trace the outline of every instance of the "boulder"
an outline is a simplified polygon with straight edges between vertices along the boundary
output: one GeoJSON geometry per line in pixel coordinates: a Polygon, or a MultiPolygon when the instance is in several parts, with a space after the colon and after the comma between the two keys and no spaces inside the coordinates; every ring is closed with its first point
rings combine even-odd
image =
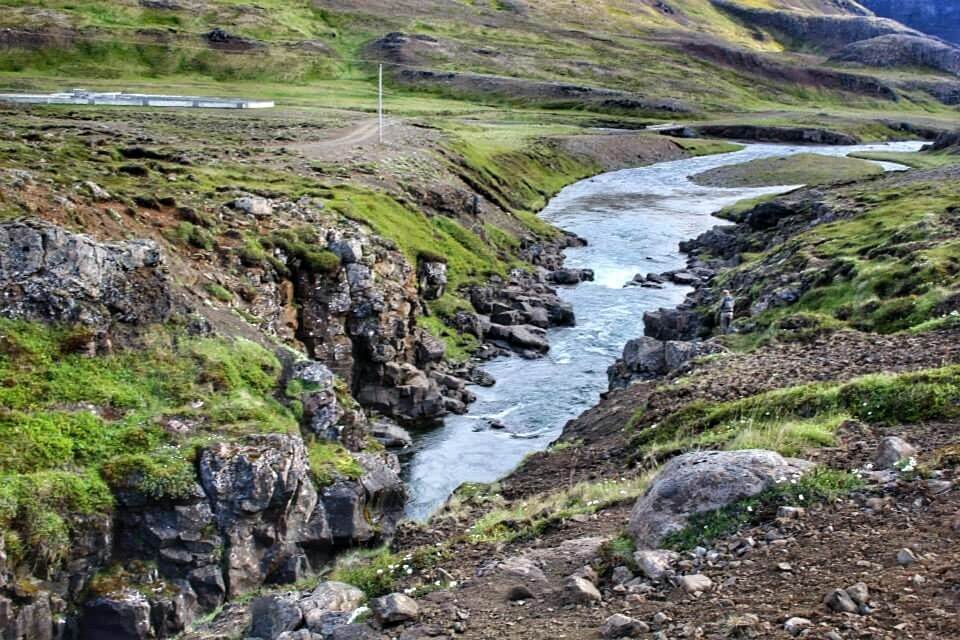
{"type": "Polygon", "coordinates": [[[642,573],[651,580],[658,581],[662,579],[672,571],[673,565],[677,563],[681,558],[679,554],[673,551],[668,550],[640,549],[634,553],[634,560],[642,573]]]}
{"type": "Polygon", "coordinates": [[[290,556],[301,553],[298,546],[304,543],[314,548],[330,548],[334,536],[310,476],[306,450],[302,440],[298,435],[270,434],[249,436],[239,441],[216,443],[200,452],[198,465],[201,484],[212,505],[215,521],[226,543],[223,562],[228,592],[235,595],[259,586],[270,577],[275,568],[283,565],[290,556]]]}
{"type": "Polygon", "coordinates": [[[244,196],[233,201],[232,206],[235,210],[257,217],[266,217],[272,215],[273,211],[273,205],[271,201],[265,198],[254,196],[244,196]]]}
{"type": "Polygon", "coordinates": [[[844,589],[836,589],[827,594],[824,600],[824,604],[831,610],[838,613],[855,613],[859,610],[857,605],[844,589]]]}
{"type": "Polygon", "coordinates": [[[421,296],[426,300],[435,300],[443,296],[448,280],[447,271],[447,264],[439,261],[421,261],[418,267],[418,281],[421,296]]]}
{"type": "Polygon", "coordinates": [[[403,594],[393,593],[382,597],[374,599],[370,602],[370,608],[375,619],[382,625],[392,625],[416,620],[419,616],[419,607],[413,599],[403,594]]]}
{"type": "Polygon", "coordinates": [[[806,629],[813,627],[814,623],[808,619],[799,617],[791,617],[784,624],[784,630],[792,636],[798,636],[806,629]]]}
{"type": "Polygon", "coordinates": [[[710,590],[713,586],[712,580],[707,576],[699,574],[682,576],[679,581],[679,585],[686,593],[690,594],[702,592],[710,590]]]}
{"type": "Polygon", "coordinates": [[[739,500],[756,495],[773,485],[799,475],[813,466],[810,462],[784,458],[775,452],[762,450],[714,451],[694,452],[675,457],[666,464],[634,506],[630,518],[629,529],[638,549],[656,548],[664,538],[683,529],[691,515],[716,510],[739,500]]]}
{"type": "Polygon", "coordinates": [[[525,325],[508,326],[495,324],[491,324],[487,333],[488,337],[494,340],[500,340],[517,349],[526,350],[542,353],[549,351],[549,344],[542,329],[536,327],[525,325]]]}
{"type": "Polygon", "coordinates": [[[98,597],[84,604],[81,614],[79,640],[146,640],[153,637],[150,617],[151,607],[146,597],[133,589],[109,596],[98,597]]]}
{"type": "Polygon", "coordinates": [[[91,326],[104,327],[115,321],[133,324],[143,324],[166,321],[171,315],[173,304],[169,280],[165,271],[163,257],[156,243],[147,239],[112,244],[100,243],[87,236],[73,233],[55,225],[33,220],[0,223],[0,314],[9,317],[61,322],[80,322],[91,326]]]}
{"type": "Polygon", "coordinates": [[[664,344],[664,358],[667,371],[672,372],[682,367],[688,363],[698,358],[719,353],[723,353],[727,351],[723,346],[711,341],[669,341],[664,344]]]}
{"type": "Polygon", "coordinates": [[[916,449],[904,440],[895,436],[888,436],[881,439],[876,451],[874,458],[874,463],[877,468],[882,469],[889,469],[894,468],[897,463],[902,460],[908,459],[916,454],[916,449]]]}
{"type": "Polygon", "coordinates": [[[276,640],[282,633],[296,630],[303,621],[303,613],[298,605],[296,592],[280,595],[272,595],[254,599],[250,606],[251,623],[246,635],[264,640],[276,640]]]}
{"type": "Polygon", "coordinates": [[[602,596],[594,584],[585,578],[574,575],[567,578],[564,584],[564,599],[568,602],[574,604],[586,604],[597,603],[602,600],[602,596]]]}
{"type": "Polygon", "coordinates": [[[606,619],[601,629],[601,636],[606,639],[629,638],[636,638],[646,633],[650,630],[647,624],[643,622],[622,614],[614,614],[606,619]]]}
{"type": "Polygon", "coordinates": [[[411,434],[405,429],[390,420],[380,419],[374,421],[370,426],[370,434],[383,445],[388,448],[404,448],[412,445],[413,441],[411,434]]]}
{"type": "Polygon", "coordinates": [[[699,315],[693,311],[681,308],[667,309],[662,308],[656,311],[644,313],[643,319],[645,335],[660,340],[692,340],[699,335],[701,325],[699,315]]]}

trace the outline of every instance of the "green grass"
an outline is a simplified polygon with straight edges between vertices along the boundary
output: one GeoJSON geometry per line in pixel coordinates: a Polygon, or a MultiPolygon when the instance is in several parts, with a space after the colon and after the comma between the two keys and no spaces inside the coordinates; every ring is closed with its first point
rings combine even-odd
{"type": "MultiPolygon", "coordinates": [[[[812,317],[831,318],[843,325],[864,331],[891,333],[926,324],[951,310],[943,304],[960,290],[960,239],[953,221],[960,188],[955,180],[933,178],[887,187],[856,184],[839,188],[829,196],[833,207],[853,214],[801,232],[763,253],[748,255],[740,266],[721,274],[717,284],[736,282],[740,272],[772,267],[768,279],[779,278],[788,271],[792,278],[805,280],[810,284],[800,300],[788,307],[774,308],[752,319],[761,332],[772,327],[789,315],[805,313],[812,317]]],[[[753,289],[740,293],[752,296],[773,285],[763,281],[753,281],[753,289]]]]}
{"type": "Polygon", "coordinates": [[[137,490],[155,499],[189,496],[195,484],[194,456],[196,448],[210,441],[262,431],[295,431],[298,425],[290,410],[273,398],[282,368],[273,353],[249,341],[218,338],[189,338],[170,328],[145,333],[137,350],[119,350],[107,356],[84,356],[85,345],[91,336],[85,328],[51,326],[5,319],[0,320],[0,475],[0,527],[8,547],[19,544],[16,562],[34,562],[53,570],[63,558],[73,536],[81,534],[79,515],[110,514],[113,502],[110,489],[137,490]],[[194,425],[187,435],[174,436],[159,425],[170,418],[194,425]]]}
{"type": "Polygon", "coordinates": [[[807,449],[832,444],[834,430],[841,421],[848,417],[879,425],[908,424],[937,419],[953,419],[960,415],[960,367],[954,366],[911,373],[867,375],[844,383],[816,383],[783,388],[735,401],[716,403],[692,402],[657,424],[641,430],[633,437],[632,443],[643,455],[671,453],[704,446],[727,448],[750,448],[761,445],[793,456],[807,449]]]}
{"type": "Polygon", "coordinates": [[[716,539],[736,532],[742,528],[773,520],[780,506],[806,507],[813,504],[832,502],[862,487],[862,481],[851,473],[819,467],[800,477],[777,484],[756,496],[739,501],[718,510],[694,514],[689,519],[685,528],[668,536],[663,542],[664,547],[686,552],[698,546],[708,546],[716,539]]]}
{"type": "Polygon", "coordinates": [[[308,444],[308,455],[311,474],[315,484],[319,487],[329,486],[338,479],[342,478],[356,480],[363,474],[363,469],[357,461],[342,444],[323,441],[315,441],[308,444]]]}
{"type": "Polygon", "coordinates": [[[785,157],[759,159],[740,164],[719,167],[693,176],[691,180],[696,184],[731,188],[736,187],[758,187],[788,185],[814,185],[855,180],[884,173],[883,169],[877,165],[868,161],[851,158],[826,156],[814,153],[802,153],[785,157]]]}
{"type": "Polygon", "coordinates": [[[671,140],[676,144],[694,157],[736,152],[743,149],[743,145],[720,140],[675,138],[671,140]]]}
{"type": "Polygon", "coordinates": [[[571,487],[557,491],[532,497],[522,502],[500,507],[494,505],[467,530],[467,540],[474,543],[493,543],[532,539],[551,526],[575,515],[591,514],[618,503],[634,500],[641,495],[648,485],[652,475],[648,473],[620,480],[603,480],[579,483],[571,487]]]}

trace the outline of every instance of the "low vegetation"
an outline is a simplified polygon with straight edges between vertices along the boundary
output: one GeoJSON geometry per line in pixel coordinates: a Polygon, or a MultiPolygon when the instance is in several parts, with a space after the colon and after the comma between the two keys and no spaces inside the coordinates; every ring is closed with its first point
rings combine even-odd
{"type": "Polygon", "coordinates": [[[90,355],[88,346],[93,337],[86,329],[0,319],[0,501],[0,524],[6,548],[15,563],[30,562],[53,569],[65,555],[73,535],[93,518],[110,515],[113,502],[111,489],[137,490],[153,498],[177,498],[190,494],[195,483],[194,452],[211,439],[262,431],[295,431],[298,425],[290,411],[273,397],[280,375],[281,365],[271,352],[249,341],[214,338],[191,338],[173,329],[157,329],[135,350],[120,350],[104,355],[90,355]],[[164,427],[173,421],[189,427],[182,436],[164,427]]]}
{"type": "Polygon", "coordinates": [[[786,185],[815,185],[827,183],[845,182],[883,173],[883,169],[876,164],[865,160],[843,157],[833,157],[810,153],[802,153],[784,157],[758,159],[744,163],[716,168],[693,176],[690,180],[700,185],[719,187],[760,187],[786,185]]]}
{"type": "Polygon", "coordinates": [[[960,416],[960,367],[951,367],[901,374],[873,374],[842,383],[834,382],[814,383],[780,389],[734,401],[715,403],[691,402],[657,424],[639,430],[631,440],[639,456],[660,456],[700,447],[715,447],[732,449],[767,448],[789,455],[797,455],[808,449],[832,444],[835,429],[845,419],[855,419],[878,425],[906,424],[937,419],[951,419],[960,416]]]}

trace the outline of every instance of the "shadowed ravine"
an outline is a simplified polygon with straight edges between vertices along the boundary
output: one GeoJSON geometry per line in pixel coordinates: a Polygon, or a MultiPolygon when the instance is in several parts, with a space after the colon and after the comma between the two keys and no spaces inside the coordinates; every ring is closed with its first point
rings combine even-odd
{"type": "Polygon", "coordinates": [[[561,296],[574,305],[578,326],[549,331],[551,350],[546,357],[535,361],[504,357],[484,366],[498,381],[494,388],[473,388],[478,397],[467,415],[449,418],[441,428],[419,434],[405,461],[405,477],[412,495],[406,511],[411,519],[424,520],[463,482],[492,482],[510,471],[529,453],[544,449],[558,436],[565,422],[593,405],[607,386],[606,369],[620,354],[625,342],[643,333],[642,313],[681,302],[689,288],[670,285],[661,290],[622,286],[637,273],[657,273],[683,267],[686,261],[677,244],[723,222],[710,215],[740,199],[789,190],[793,187],[726,189],[697,186],[687,178],[708,169],[755,159],[812,152],[836,156],[867,150],[917,151],[923,143],[903,142],[887,144],[815,148],[754,143],[735,153],[681,160],[604,174],[571,185],[556,196],[541,214],[550,223],[588,239],[589,246],[567,252],[567,266],[595,269],[596,280],[573,288],[562,288],[561,296]],[[507,430],[490,430],[488,419],[498,419],[507,425],[507,430]]]}

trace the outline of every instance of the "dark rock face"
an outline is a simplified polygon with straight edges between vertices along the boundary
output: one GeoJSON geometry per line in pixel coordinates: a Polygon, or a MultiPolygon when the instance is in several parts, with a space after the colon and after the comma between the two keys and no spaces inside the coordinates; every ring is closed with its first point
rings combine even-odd
{"type": "Polygon", "coordinates": [[[139,593],[131,591],[114,597],[99,597],[85,604],[81,620],[80,635],[81,640],[145,640],[152,636],[150,617],[151,607],[146,597],[139,593]]]}
{"type": "Polygon", "coordinates": [[[860,0],[860,3],[880,16],[890,18],[923,32],[937,36],[953,43],[960,44],[960,1],[956,0],[860,0]]]}
{"type": "Polygon", "coordinates": [[[163,267],[163,258],[156,244],[147,240],[113,244],[98,243],[88,236],[72,233],[54,225],[34,221],[0,223],[0,289],[3,293],[0,311],[3,315],[49,321],[76,322],[103,328],[114,320],[125,323],[140,324],[164,321],[171,315],[172,306],[169,283],[163,267]]]}
{"type": "Polygon", "coordinates": [[[672,309],[662,308],[653,312],[646,312],[643,317],[645,331],[645,335],[662,341],[673,340],[693,340],[699,336],[701,328],[700,315],[684,304],[672,309]]]}
{"type": "Polygon", "coordinates": [[[891,34],[853,43],[840,50],[831,58],[831,62],[850,62],[875,67],[926,67],[960,76],[960,48],[929,37],[921,36],[891,34]]]}
{"type": "Polygon", "coordinates": [[[318,509],[318,496],[310,478],[305,446],[299,436],[273,435],[252,436],[242,443],[219,443],[203,451],[198,459],[200,482],[211,503],[214,517],[225,543],[224,556],[225,575],[228,594],[235,595],[249,590],[270,579],[274,567],[281,566],[293,556],[303,553],[298,545],[304,543],[328,547],[333,542],[323,509],[318,509]]]}
{"type": "Polygon", "coordinates": [[[428,299],[442,295],[446,280],[446,266],[436,262],[422,263],[419,278],[403,255],[369,236],[331,231],[328,235],[328,247],[340,257],[342,267],[334,273],[319,274],[304,270],[294,272],[294,299],[299,305],[296,334],[312,358],[324,364],[345,381],[361,404],[384,415],[409,423],[433,422],[447,414],[440,390],[426,373],[443,358],[443,345],[414,323],[416,316],[422,312],[420,294],[428,299]]]}

